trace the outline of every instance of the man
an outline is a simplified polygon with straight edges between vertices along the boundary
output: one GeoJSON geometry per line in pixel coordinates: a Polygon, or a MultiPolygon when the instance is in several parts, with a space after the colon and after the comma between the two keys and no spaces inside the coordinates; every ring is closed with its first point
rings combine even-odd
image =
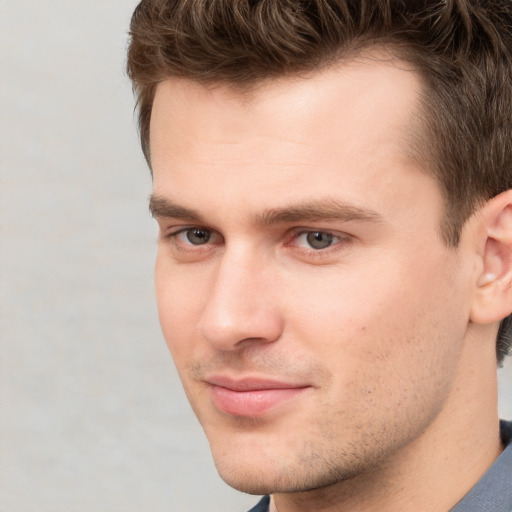
{"type": "Polygon", "coordinates": [[[509,321],[512,306],[512,5],[509,1],[191,0],[142,0],[132,18],[128,68],[138,99],[142,145],[155,181],[150,207],[161,229],[155,276],[161,326],[192,406],[207,435],[218,471],[227,483],[244,492],[267,495],[253,511],[507,511],[512,510],[512,425],[498,420],[496,368],[510,350],[509,321]]]}

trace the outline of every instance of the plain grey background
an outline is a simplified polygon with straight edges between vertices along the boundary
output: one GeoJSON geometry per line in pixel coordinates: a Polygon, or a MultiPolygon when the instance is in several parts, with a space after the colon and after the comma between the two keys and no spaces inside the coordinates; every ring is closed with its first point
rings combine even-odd
{"type": "MultiPolygon", "coordinates": [[[[229,489],[217,476],[202,432],[189,409],[159,329],[153,293],[153,263],[157,231],[147,212],[147,198],[152,185],[138,146],[130,85],[124,74],[127,27],[136,0],[90,0],[79,2],[60,0],[0,1],[0,502],[0,512],[191,512],[205,509],[210,512],[245,511],[257,500],[229,489]]],[[[500,373],[502,416],[512,417],[512,364],[500,373]]]]}

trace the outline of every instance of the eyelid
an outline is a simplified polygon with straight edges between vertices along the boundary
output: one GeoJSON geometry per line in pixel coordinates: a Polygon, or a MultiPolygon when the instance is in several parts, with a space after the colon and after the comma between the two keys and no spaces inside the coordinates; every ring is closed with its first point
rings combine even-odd
{"type": "Polygon", "coordinates": [[[184,234],[189,231],[196,230],[202,230],[210,232],[211,237],[206,243],[202,244],[197,244],[188,243],[184,241],[180,242],[185,246],[198,248],[206,246],[210,246],[224,241],[224,239],[221,234],[217,231],[207,227],[195,225],[188,225],[184,226],[179,226],[168,230],[162,233],[161,238],[172,241],[176,245],[178,244],[177,239],[180,234],[184,234]],[[220,242],[217,240],[220,239],[220,242]]]}
{"type": "Polygon", "coordinates": [[[355,240],[353,236],[345,232],[319,228],[297,228],[292,231],[287,242],[284,246],[288,251],[292,251],[293,257],[306,263],[318,265],[326,265],[334,262],[344,255],[344,251],[348,250],[355,240]],[[309,233],[318,233],[318,232],[332,235],[338,239],[335,243],[324,248],[318,249],[304,245],[297,244],[297,240],[301,235],[305,235],[309,233]]]}
{"type": "Polygon", "coordinates": [[[348,233],[330,229],[314,228],[294,228],[291,233],[289,242],[286,243],[292,243],[303,235],[307,235],[313,233],[320,233],[330,235],[335,238],[340,240],[332,245],[336,245],[344,240],[348,240],[354,238],[348,233]]]}
{"type": "Polygon", "coordinates": [[[314,230],[312,231],[304,231],[296,235],[295,240],[297,241],[304,237],[304,245],[300,245],[306,248],[317,251],[326,250],[340,243],[343,239],[342,237],[333,233],[325,231],[320,231],[314,230]],[[321,248],[316,248],[311,246],[311,245],[307,239],[310,234],[319,234],[326,235],[330,236],[332,240],[330,244],[325,247],[321,248]]]}
{"type": "MultiPolygon", "coordinates": [[[[283,242],[282,247],[295,252],[308,260],[326,258],[334,256],[337,252],[342,251],[354,240],[353,236],[343,231],[338,231],[334,229],[327,229],[303,226],[292,228],[285,236],[283,242]],[[298,244],[297,241],[300,236],[309,234],[310,233],[325,233],[333,236],[335,240],[332,244],[324,248],[316,248],[298,244]]],[[[160,236],[161,240],[169,242],[176,251],[185,251],[191,253],[210,252],[216,247],[225,242],[224,236],[216,230],[208,227],[197,225],[180,225],[170,227],[166,229],[162,228],[160,232],[160,236]],[[179,234],[183,234],[191,230],[203,230],[207,231],[211,234],[211,238],[203,244],[194,244],[189,241],[183,239],[179,239],[179,234]]]]}

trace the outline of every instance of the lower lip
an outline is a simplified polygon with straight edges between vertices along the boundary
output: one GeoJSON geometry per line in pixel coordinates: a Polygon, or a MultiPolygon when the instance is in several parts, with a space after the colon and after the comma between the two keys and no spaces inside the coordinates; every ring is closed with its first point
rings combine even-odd
{"type": "Polygon", "coordinates": [[[221,411],[229,415],[245,417],[256,417],[289,401],[301,394],[307,389],[306,387],[296,388],[284,388],[241,391],[236,391],[218,386],[212,385],[210,388],[211,395],[215,406],[221,411]]]}

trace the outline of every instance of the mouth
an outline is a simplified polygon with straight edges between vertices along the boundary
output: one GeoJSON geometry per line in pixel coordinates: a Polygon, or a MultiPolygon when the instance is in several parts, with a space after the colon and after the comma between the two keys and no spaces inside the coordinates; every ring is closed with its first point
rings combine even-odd
{"type": "Polygon", "coordinates": [[[214,405],[219,411],[232,416],[247,417],[258,417],[271,410],[275,409],[288,403],[309,389],[310,385],[299,384],[277,381],[270,379],[248,378],[234,379],[223,376],[214,376],[206,379],[211,398],[214,405]]]}

